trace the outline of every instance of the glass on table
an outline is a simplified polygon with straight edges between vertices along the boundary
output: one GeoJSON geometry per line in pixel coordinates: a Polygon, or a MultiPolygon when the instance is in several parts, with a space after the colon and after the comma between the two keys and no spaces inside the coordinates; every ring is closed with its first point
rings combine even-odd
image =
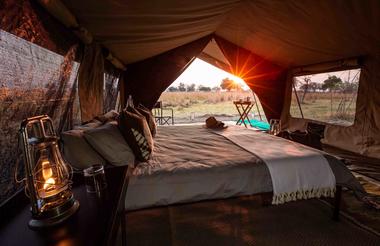
{"type": "Polygon", "coordinates": [[[271,119],[270,121],[270,125],[269,134],[274,135],[278,135],[281,131],[281,120],[277,119],[271,119]]]}
{"type": "Polygon", "coordinates": [[[104,166],[102,165],[94,165],[90,167],[83,170],[84,174],[86,188],[87,192],[92,193],[98,193],[100,192],[107,187],[106,179],[105,177],[104,166]]]}

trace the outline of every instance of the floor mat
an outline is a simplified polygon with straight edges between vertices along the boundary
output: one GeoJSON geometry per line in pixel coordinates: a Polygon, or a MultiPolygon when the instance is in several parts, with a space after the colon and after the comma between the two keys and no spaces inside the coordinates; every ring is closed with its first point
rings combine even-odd
{"type": "Polygon", "coordinates": [[[380,182],[380,165],[375,165],[377,166],[371,165],[364,165],[362,164],[358,165],[353,164],[346,166],[353,172],[355,172],[371,178],[376,180],[376,181],[380,182]]]}
{"type": "Polygon", "coordinates": [[[278,206],[262,206],[261,197],[257,196],[244,197],[213,201],[209,201],[142,210],[127,213],[127,245],[380,245],[380,237],[356,225],[343,217],[340,222],[336,222],[331,219],[331,209],[319,200],[297,201],[278,206]]]}
{"type": "Polygon", "coordinates": [[[330,154],[336,156],[344,162],[350,170],[356,172],[374,179],[380,182],[380,166],[379,164],[380,160],[376,158],[363,156],[357,153],[352,152],[323,144],[323,150],[330,154]]]}
{"type": "MultiPolygon", "coordinates": [[[[366,227],[370,228],[375,231],[380,236],[380,210],[377,210],[356,199],[356,198],[353,192],[347,190],[343,192],[341,209],[352,218],[357,222],[366,227]]],[[[380,183],[375,180],[365,176],[358,174],[353,173],[355,176],[363,186],[366,191],[371,195],[379,197],[380,201],[380,183]]]]}

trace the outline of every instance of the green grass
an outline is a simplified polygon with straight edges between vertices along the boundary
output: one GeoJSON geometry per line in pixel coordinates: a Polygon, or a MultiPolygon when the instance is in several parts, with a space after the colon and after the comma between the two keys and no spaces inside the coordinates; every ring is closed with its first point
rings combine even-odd
{"type": "Polygon", "coordinates": [[[187,107],[178,106],[174,108],[177,117],[185,117],[190,116],[191,113],[194,112],[198,115],[212,114],[221,115],[237,115],[238,113],[233,103],[228,101],[224,102],[214,103],[198,102],[193,104],[187,107]]]}
{"type": "MultiPolygon", "coordinates": [[[[167,92],[163,93],[160,99],[163,103],[165,107],[169,107],[174,109],[175,122],[179,123],[196,122],[203,122],[208,117],[212,115],[221,120],[228,121],[236,121],[239,117],[238,111],[232,101],[249,97],[253,100],[252,92],[246,92],[242,91],[240,92],[167,92]]],[[[257,110],[255,105],[251,112],[257,115],[257,110]]],[[[265,117],[262,109],[259,102],[259,108],[262,116],[265,117]]]]}
{"type": "MultiPolygon", "coordinates": [[[[346,100],[344,104],[344,110],[339,110],[339,106],[344,98],[344,95],[340,94],[333,95],[332,99],[328,96],[329,92],[319,96],[313,95],[307,96],[304,101],[305,102],[300,104],[305,118],[326,122],[343,124],[344,125],[349,125],[353,123],[355,117],[356,99],[356,95],[345,96],[346,100]]],[[[302,117],[298,107],[297,100],[293,97],[291,105],[290,112],[293,117],[301,118],[302,117]]]]}
{"type": "MultiPolygon", "coordinates": [[[[233,102],[235,100],[244,99],[248,96],[252,99],[252,92],[167,92],[163,93],[160,99],[165,104],[163,105],[174,109],[175,122],[179,123],[184,122],[201,122],[211,115],[213,115],[221,120],[228,120],[235,121],[240,117],[233,102]]],[[[353,123],[355,113],[356,95],[346,95],[339,93],[329,94],[331,93],[308,93],[305,98],[304,103],[301,104],[303,112],[305,118],[312,119],[324,122],[336,123],[345,125],[349,125],[353,123]],[[345,111],[338,110],[339,105],[342,101],[342,98],[346,98],[345,111]],[[331,97],[332,99],[332,109],[331,106],[331,97]]],[[[302,118],[294,95],[291,104],[290,112],[293,117],[302,118]]],[[[250,117],[252,118],[259,119],[257,108],[253,106],[250,117]]],[[[264,112],[259,101],[259,109],[265,122],[265,117],[264,112]]]]}

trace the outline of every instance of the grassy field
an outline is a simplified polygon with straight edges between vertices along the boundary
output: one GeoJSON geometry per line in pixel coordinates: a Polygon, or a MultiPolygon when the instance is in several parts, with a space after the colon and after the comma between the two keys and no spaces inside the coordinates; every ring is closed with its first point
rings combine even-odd
{"type": "MultiPolygon", "coordinates": [[[[241,91],[243,92],[164,92],[161,96],[159,100],[163,101],[164,107],[169,107],[174,109],[175,122],[179,123],[196,122],[201,122],[211,115],[216,117],[221,120],[228,121],[235,121],[240,117],[233,103],[234,100],[245,99],[248,97],[253,100],[252,92],[247,92],[241,91]]],[[[256,106],[254,107],[252,111],[253,115],[250,116],[259,119],[256,106]]],[[[260,103],[259,104],[259,109],[263,117],[265,117],[260,103]]]]}
{"type": "MultiPolygon", "coordinates": [[[[326,122],[341,124],[345,125],[349,125],[353,123],[355,115],[356,103],[356,99],[357,95],[355,94],[332,93],[328,92],[325,93],[321,92],[314,93],[310,93],[306,94],[305,98],[301,106],[304,117],[309,119],[313,119],[326,122]]],[[[302,117],[295,96],[293,92],[290,112],[292,116],[300,118],[302,117]]],[[[300,101],[302,101],[302,93],[298,93],[300,101]]]]}
{"type": "MultiPolygon", "coordinates": [[[[175,122],[178,123],[201,122],[211,115],[215,116],[219,119],[226,121],[235,121],[240,117],[233,103],[234,100],[244,99],[249,97],[253,100],[252,92],[248,91],[240,92],[164,92],[161,96],[159,100],[163,101],[164,107],[173,108],[174,112],[175,122]]],[[[354,119],[356,103],[356,94],[331,93],[314,92],[316,93],[307,93],[301,106],[305,118],[313,119],[322,121],[347,125],[351,124],[354,119]]],[[[295,95],[293,94],[291,107],[290,111],[292,116],[302,118],[299,110],[295,95]]],[[[253,106],[251,117],[260,120],[257,108],[253,106]]],[[[265,122],[265,117],[260,102],[258,101],[260,113],[265,122]]],[[[299,93],[300,101],[302,98],[302,93],[299,93]]]]}

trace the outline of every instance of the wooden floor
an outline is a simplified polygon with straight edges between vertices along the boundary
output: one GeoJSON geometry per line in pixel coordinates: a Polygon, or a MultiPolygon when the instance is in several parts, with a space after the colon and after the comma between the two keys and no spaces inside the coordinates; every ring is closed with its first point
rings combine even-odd
{"type": "Polygon", "coordinates": [[[213,201],[209,201],[143,210],[127,213],[127,239],[128,245],[380,245],[380,237],[371,232],[356,225],[343,217],[340,222],[332,221],[331,216],[331,208],[321,201],[316,199],[305,201],[293,202],[278,206],[262,206],[260,195],[213,201]]]}
{"type": "MultiPolygon", "coordinates": [[[[380,212],[357,200],[352,192],[344,190],[343,193],[341,222],[334,222],[331,216],[332,210],[328,202],[316,199],[312,200],[293,202],[278,206],[262,206],[261,196],[251,196],[221,200],[200,202],[196,203],[141,210],[127,213],[127,239],[128,245],[380,245],[380,212]]],[[[326,152],[341,157],[369,193],[380,196],[380,169],[379,160],[363,157],[357,154],[329,147],[326,152]]]]}

